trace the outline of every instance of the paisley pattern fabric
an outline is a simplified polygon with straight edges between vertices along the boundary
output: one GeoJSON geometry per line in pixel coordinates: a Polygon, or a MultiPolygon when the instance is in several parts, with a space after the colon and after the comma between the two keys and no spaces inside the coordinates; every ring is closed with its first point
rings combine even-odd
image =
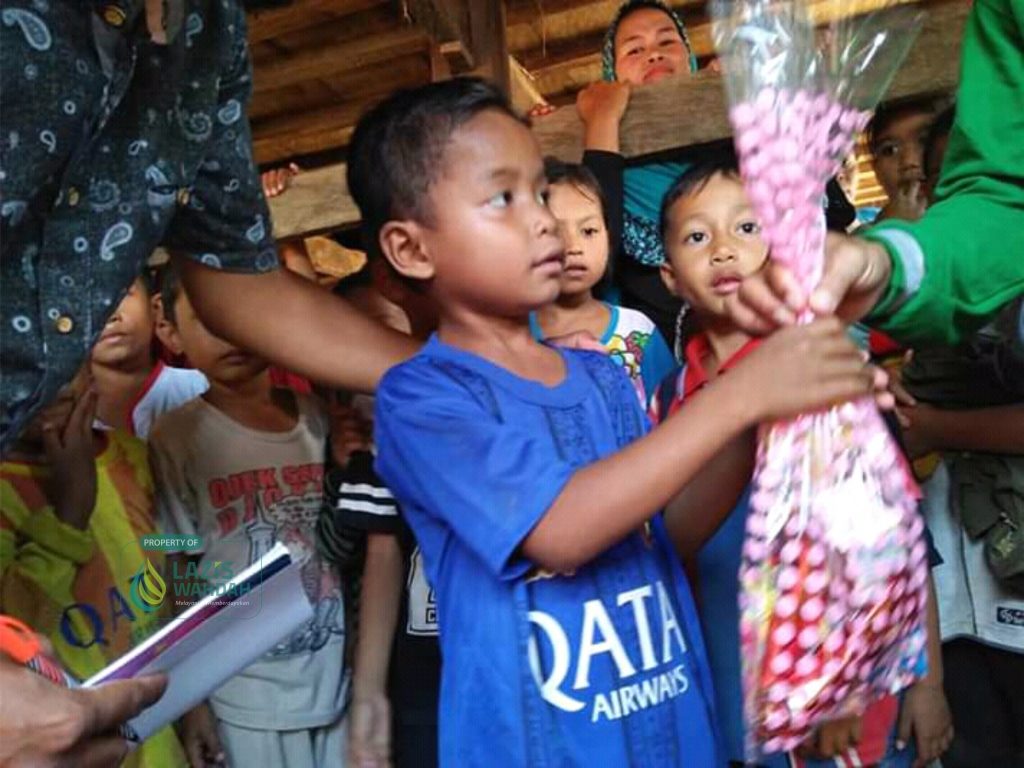
{"type": "Polygon", "coordinates": [[[7,444],[41,406],[72,376],[151,252],[162,243],[219,269],[252,272],[272,270],[278,264],[266,205],[253,159],[246,108],[252,85],[243,9],[237,0],[175,0],[183,19],[179,32],[164,46],[149,39],[144,0],[5,0],[0,15],[0,93],[5,119],[0,132],[0,289],[3,295],[0,322],[0,448],[7,444]]]}

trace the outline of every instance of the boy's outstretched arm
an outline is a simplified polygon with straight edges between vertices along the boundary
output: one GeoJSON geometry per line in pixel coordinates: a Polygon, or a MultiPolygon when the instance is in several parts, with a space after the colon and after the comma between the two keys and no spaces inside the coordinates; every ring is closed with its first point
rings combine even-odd
{"type": "Polygon", "coordinates": [[[831,317],[806,326],[788,328],[776,333],[740,364],[690,400],[687,405],[650,434],[609,457],[575,472],[520,547],[528,559],[556,573],[574,570],[625,537],[662,508],[702,470],[728,442],[761,421],[787,416],[870,394],[875,386],[884,385],[884,376],[864,363],[860,353],[845,335],[842,322],[831,317]]]}
{"type": "Polygon", "coordinates": [[[751,428],[732,440],[718,452],[665,508],[664,519],[666,530],[681,559],[688,562],[692,560],[700,549],[716,532],[733,509],[752,477],[755,452],[755,432],[751,428]]]}
{"type": "Polygon", "coordinates": [[[210,268],[188,258],[174,257],[188,295],[202,322],[215,334],[274,363],[323,385],[346,390],[373,391],[384,371],[415,353],[417,346],[410,338],[381,326],[323,288],[281,269],[261,274],[243,274],[210,268]]]}
{"type": "Polygon", "coordinates": [[[904,437],[912,458],[934,451],[973,451],[1019,455],[1024,454],[1024,403],[963,410],[941,409],[923,403],[902,410],[904,437]]]}

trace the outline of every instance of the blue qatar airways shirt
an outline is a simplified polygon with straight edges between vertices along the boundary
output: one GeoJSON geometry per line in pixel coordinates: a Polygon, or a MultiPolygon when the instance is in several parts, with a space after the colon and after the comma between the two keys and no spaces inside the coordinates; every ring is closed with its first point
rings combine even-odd
{"type": "Polygon", "coordinates": [[[717,746],[710,678],[691,594],[658,517],[649,536],[636,532],[569,576],[544,573],[519,553],[520,546],[576,470],[620,450],[649,429],[631,384],[620,368],[600,354],[561,350],[568,374],[555,388],[525,380],[481,358],[442,343],[434,337],[419,355],[386,373],[376,400],[377,470],[401,505],[422,549],[429,578],[437,593],[443,658],[439,740],[440,766],[528,766],[532,768],[585,765],[704,768],[723,764],[717,746]]]}

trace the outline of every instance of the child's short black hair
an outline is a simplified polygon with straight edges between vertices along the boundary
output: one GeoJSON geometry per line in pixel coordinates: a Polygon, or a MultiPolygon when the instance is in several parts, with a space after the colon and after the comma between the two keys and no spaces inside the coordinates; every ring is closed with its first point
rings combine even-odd
{"type": "Polygon", "coordinates": [[[147,295],[152,296],[155,290],[155,271],[147,265],[143,267],[138,276],[138,279],[141,283],[147,295]]]}
{"type": "Polygon", "coordinates": [[[740,179],[738,160],[734,150],[730,148],[716,150],[685,170],[669,189],[663,198],[660,215],[660,234],[664,241],[668,228],[668,217],[672,207],[680,198],[700,192],[711,178],[717,174],[721,174],[731,178],[740,179]]]}
{"type": "Polygon", "coordinates": [[[898,119],[914,112],[921,112],[934,115],[939,111],[944,100],[933,96],[927,96],[898,102],[891,104],[883,104],[878,107],[868,124],[865,131],[868,147],[873,156],[876,152],[878,139],[880,135],[887,127],[898,119]]]}
{"type": "Polygon", "coordinates": [[[600,281],[592,288],[599,295],[606,293],[612,287],[614,264],[616,260],[614,234],[608,226],[608,217],[607,202],[601,184],[591,170],[585,165],[565,162],[548,155],[544,160],[545,177],[549,185],[562,183],[571,185],[583,194],[592,198],[598,203],[608,239],[609,255],[605,271],[600,281]]]}
{"type": "Polygon", "coordinates": [[[182,286],[179,271],[174,260],[170,259],[159,270],[159,290],[165,319],[174,326],[177,326],[175,307],[176,302],[182,291],[182,286]]]}
{"type": "Polygon", "coordinates": [[[924,149],[924,170],[926,179],[930,181],[937,178],[941,170],[941,158],[937,156],[938,142],[950,134],[955,117],[955,105],[950,105],[939,114],[932,123],[926,137],[924,149]]]}
{"type": "Polygon", "coordinates": [[[378,236],[383,224],[398,218],[409,218],[429,222],[433,214],[428,205],[428,190],[442,171],[443,154],[454,132],[478,114],[489,109],[498,110],[518,120],[505,95],[494,85],[480,78],[462,77],[397,91],[364,115],[356,126],[348,151],[347,181],[350,192],[362,214],[362,229],[368,255],[380,255],[378,236]]]}
{"type": "Polygon", "coordinates": [[[554,157],[549,156],[544,158],[544,167],[546,179],[549,185],[561,183],[570,184],[578,190],[597,201],[600,207],[602,216],[607,222],[607,212],[605,196],[598,180],[590,169],[581,164],[568,163],[554,157]]]}

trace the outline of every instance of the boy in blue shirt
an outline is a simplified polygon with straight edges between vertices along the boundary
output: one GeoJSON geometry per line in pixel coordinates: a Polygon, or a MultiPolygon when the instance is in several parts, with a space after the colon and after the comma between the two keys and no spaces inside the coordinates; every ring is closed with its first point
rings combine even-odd
{"type": "Polygon", "coordinates": [[[417,356],[391,370],[380,384],[376,405],[377,469],[404,511],[417,537],[437,599],[443,659],[438,752],[441,766],[721,766],[709,675],[692,599],[671,543],[674,514],[658,512],[686,489],[674,505],[704,504],[708,515],[725,516],[750,474],[750,427],[759,422],[871,392],[876,377],[833,319],[789,330],[773,338],[652,434],[627,376],[604,355],[548,347],[531,337],[528,314],[557,297],[564,259],[557,223],[548,209],[544,168],[536,140],[495,88],[477,79],[457,79],[397,93],[370,112],[358,125],[350,150],[349,187],[361,210],[369,248],[382,254],[399,275],[432,298],[441,311],[438,331],[417,356]]]}

